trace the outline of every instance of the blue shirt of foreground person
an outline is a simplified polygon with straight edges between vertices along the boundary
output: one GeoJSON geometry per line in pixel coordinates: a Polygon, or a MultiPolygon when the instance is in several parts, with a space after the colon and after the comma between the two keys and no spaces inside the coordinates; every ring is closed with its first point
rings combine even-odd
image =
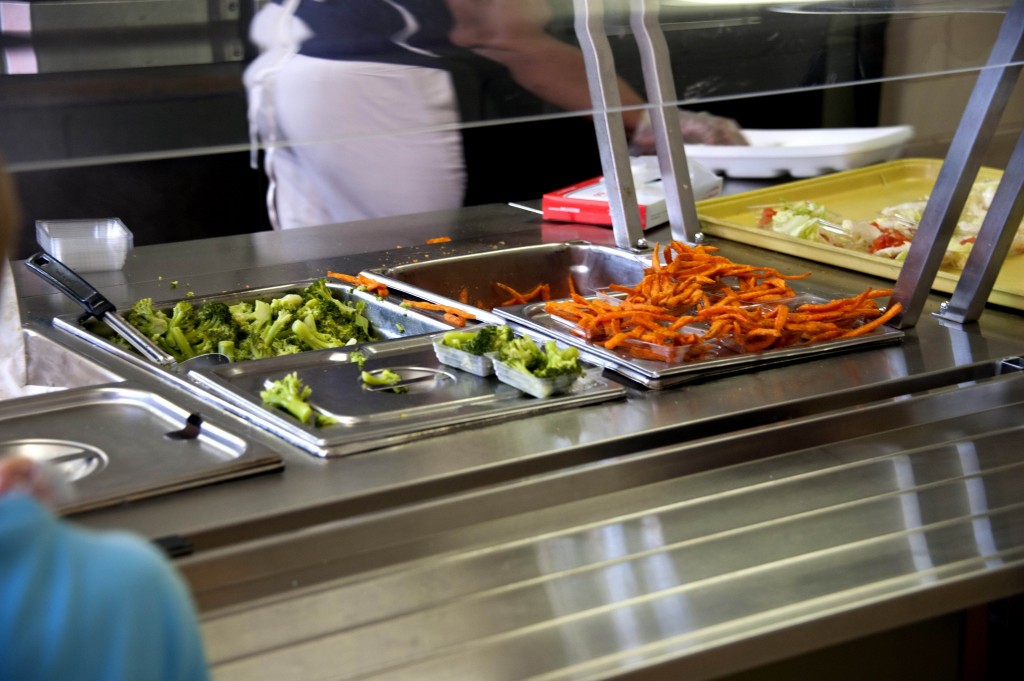
{"type": "MultiPolygon", "coordinates": [[[[46,506],[52,492],[43,467],[28,458],[0,456],[0,681],[205,681],[209,674],[193,603],[182,579],[161,553],[144,539],[122,532],[99,532],[75,526],[56,517],[46,506]]],[[[18,222],[13,189],[0,158],[0,269],[5,265],[6,248],[18,222]]]]}
{"type": "Polygon", "coordinates": [[[206,680],[209,676],[191,597],[181,579],[157,549],[134,535],[121,532],[96,532],[58,519],[34,496],[37,491],[23,481],[33,479],[33,462],[20,459],[0,461],[0,681],[52,680],[57,681],[139,681],[206,680]]]}

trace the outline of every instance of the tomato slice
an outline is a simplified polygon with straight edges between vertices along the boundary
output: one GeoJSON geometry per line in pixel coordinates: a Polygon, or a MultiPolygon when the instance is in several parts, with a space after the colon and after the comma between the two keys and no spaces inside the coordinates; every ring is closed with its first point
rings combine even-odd
{"type": "Polygon", "coordinates": [[[897,230],[890,228],[881,227],[880,229],[882,233],[873,240],[869,252],[873,254],[880,250],[888,248],[900,246],[911,241],[907,237],[897,230]]]}
{"type": "Polygon", "coordinates": [[[774,217],[778,213],[773,207],[767,207],[762,210],[760,219],[758,223],[758,227],[766,227],[771,225],[774,217]]]}

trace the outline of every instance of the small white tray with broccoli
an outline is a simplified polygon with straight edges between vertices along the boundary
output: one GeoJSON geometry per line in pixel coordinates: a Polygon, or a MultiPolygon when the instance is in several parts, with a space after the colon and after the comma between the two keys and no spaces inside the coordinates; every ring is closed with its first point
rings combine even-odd
{"type": "Polygon", "coordinates": [[[443,364],[483,377],[494,375],[494,356],[502,345],[512,340],[513,336],[511,328],[507,326],[484,325],[470,328],[453,330],[433,337],[433,347],[438,360],[443,364]]]}
{"type": "MultiPolygon", "coordinates": [[[[469,364],[437,349],[447,332],[338,347],[330,352],[292,354],[263,360],[222,365],[194,373],[193,379],[243,417],[317,456],[334,457],[393,445],[455,430],[583,406],[626,396],[624,386],[603,376],[600,368],[580,363],[576,351],[521,337],[499,327],[483,326],[459,330],[454,337],[476,351],[487,336],[505,340],[499,350],[484,349],[481,357],[501,372],[507,369],[521,375],[507,380],[466,370],[469,364]],[[482,332],[484,337],[473,339],[468,335],[482,332]]],[[[448,348],[454,352],[473,355],[465,350],[448,348]]]]}
{"type": "Polygon", "coordinates": [[[568,391],[585,373],[578,350],[573,347],[560,347],[553,340],[544,340],[539,344],[528,336],[516,336],[509,326],[486,325],[475,329],[449,331],[434,338],[434,350],[440,362],[480,376],[495,374],[499,380],[537,398],[544,398],[568,391]]]}

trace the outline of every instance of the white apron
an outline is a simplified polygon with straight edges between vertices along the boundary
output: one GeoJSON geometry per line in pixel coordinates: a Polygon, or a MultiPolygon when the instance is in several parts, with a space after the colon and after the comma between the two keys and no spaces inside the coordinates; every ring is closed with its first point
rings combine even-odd
{"type": "Polygon", "coordinates": [[[294,0],[283,7],[271,3],[258,12],[249,34],[262,53],[245,71],[244,80],[249,100],[250,129],[254,143],[265,147],[264,165],[269,178],[268,211],[273,227],[283,229],[460,207],[464,196],[466,177],[456,97],[448,71],[403,65],[323,59],[296,54],[302,39],[310,34],[309,28],[293,14],[299,0],[294,0]]]}

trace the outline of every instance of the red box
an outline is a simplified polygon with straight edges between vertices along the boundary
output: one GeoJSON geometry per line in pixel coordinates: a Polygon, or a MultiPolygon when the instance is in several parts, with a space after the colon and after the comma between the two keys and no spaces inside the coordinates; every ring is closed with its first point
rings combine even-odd
{"type": "MultiPolygon", "coordinates": [[[[555,221],[584,223],[594,225],[612,225],[612,221],[607,190],[602,176],[542,195],[542,209],[544,219],[555,221]]],[[[641,227],[646,229],[669,221],[661,181],[657,180],[637,187],[637,194],[641,227]]]]}

